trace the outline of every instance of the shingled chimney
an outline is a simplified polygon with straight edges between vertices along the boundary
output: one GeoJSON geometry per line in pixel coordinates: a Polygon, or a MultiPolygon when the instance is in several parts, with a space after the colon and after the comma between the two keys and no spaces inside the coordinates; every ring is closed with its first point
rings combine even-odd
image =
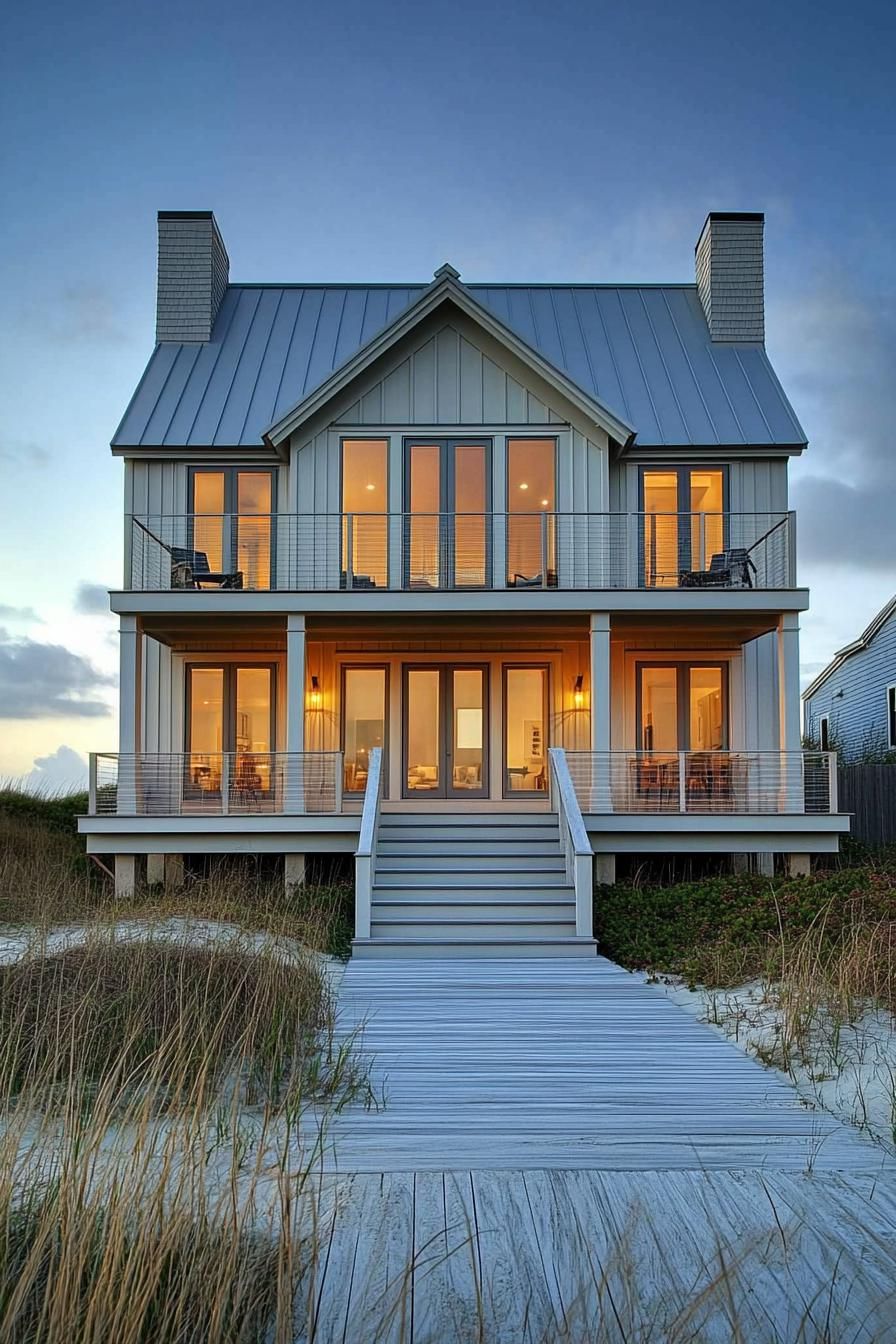
{"type": "Polygon", "coordinates": [[[696,276],[699,295],[713,341],[764,343],[764,276],[763,247],[764,215],[760,213],[733,213],[711,212],[707,217],[695,250],[696,276]]]}
{"type": "Polygon", "coordinates": [[[159,211],[158,216],[158,269],[156,338],[158,342],[201,343],[209,341],[216,316],[229,280],[229,259],[212,211],[159,211]]]}

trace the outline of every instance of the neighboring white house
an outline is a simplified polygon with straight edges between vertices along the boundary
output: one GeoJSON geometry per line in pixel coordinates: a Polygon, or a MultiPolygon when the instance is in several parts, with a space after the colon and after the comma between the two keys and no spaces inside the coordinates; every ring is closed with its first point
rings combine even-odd
{"type": "Polygon", "coordinates": [[[879,762],[891,756],[896,759],[896,599],[894,595],[873,619],[860,637],[840,650],[803,693],[805,733],[808,739],[824,748],[835,747],[844,762],[863,760],[879,762]]]}
{"type": "Polygon", "coordinates": [[[301,879],[307,854],[357,851],[359,950],[425,946],[589,948],[591,875],[611,881],[617,853],[713,852],[755,856],[765,870],[777,851],[802,872],[812,852],[835,850],[849,823],[838,813],[830,761],[800,749],[799,620],[809,594],[797,584],[787,464],[807,443],[764,350],[763,215],[710,214],[696,244],[696,283],[656,285],[468,284],[447,264],[426,284],[230,284],[228,255],[211,212],[160,213],[157,344],[112,444],[125,470],[125,578],[110,601],[121,622],[120,752],[93,758],[90,815],[80,822],[91,853],[114,855],[120,889],[130,890],[145,856],[153,878],[188,854],[283,854],[287,882],[301,879]]]}

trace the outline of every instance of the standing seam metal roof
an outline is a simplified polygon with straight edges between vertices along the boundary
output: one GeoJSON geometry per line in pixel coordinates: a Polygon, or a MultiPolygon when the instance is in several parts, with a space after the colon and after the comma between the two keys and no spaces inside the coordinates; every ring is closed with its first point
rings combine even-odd
{"type": "MultiPolygon", "coordinates": [[[[464,287],[481,304],[562,373],[637,429],[636,446],[794,446],[806,444],[804,433],[776,377],[763,345],[711,341],[695,285],[610,286],[469,284],[464,287]]],[[[322,383],[423,293],[424,285],[232,285],[228,286],[208,344],[157,344],[113,441],[113,447],[259,447],[264,430],[322,383]]]]}

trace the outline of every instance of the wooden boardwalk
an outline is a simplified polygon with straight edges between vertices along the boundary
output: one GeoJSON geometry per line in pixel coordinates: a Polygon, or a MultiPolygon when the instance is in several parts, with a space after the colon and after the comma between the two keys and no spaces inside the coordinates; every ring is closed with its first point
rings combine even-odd
{"type": "Polygon", "coordinates": [[[896,1335],[896,1188],[892,1180],[824,1172],[813,1176],[776,1172],[609,1172],[527,1171],[371,1174],[324,1178],[318,1227],[322,1253],[303,1284],[302,1301],[309,1325],[300,1338],[328,1344],[556,1344],[695,1344],[894,1344],[896,1335]]]}
{"type": "Polygon", "coordinates": [[[855,1131],[801,1104],[788,1084],[681,1011],[663,992],[598,959],[355,961],[347,969],[338,1000],[341,1031],[363,1030],[362,1046],[385,1100],[381,1110],[349,1109],[328,1123],[315,1226],[321,1250],[301,1288],[309,1341],[405,1344],[683,1344],[732,1344],[896,1344],[896,1163],[855,1131]]]}
{"type": "Polygon", "coordinates": [[[824,1111],[807,1109],[784,1079],[767,1070],[678,1008],[661,990],[645,984],[605,959],[357,960],[349,963],[338,998],[339,1031],[356,1032],[384,1105],[377,1111],[352,1108],[327,1125],[327,1167],[346,1172],[368,1172],[527,1169],[666,1170],[679,1169],[878,1170],[882,1151],[824,1111]]]}

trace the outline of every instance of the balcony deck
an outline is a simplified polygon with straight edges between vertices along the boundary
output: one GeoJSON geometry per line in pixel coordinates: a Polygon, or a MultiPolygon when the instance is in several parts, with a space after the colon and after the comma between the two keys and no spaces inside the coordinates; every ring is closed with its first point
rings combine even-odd
{"type": "Polygon", "coordinates": [[[375,603],[378,595],[400,593],[425,599],[438,592],[468,596],[495,592],[523,594],[622,592],[704,594],[761,593],[795,588],[794,516],[790,513],[661,514],[653,513],[489,513],[479,514],[408,514],[144,515],[131,517],[127,590],[136,593],[337,593],[375,603]]]}

